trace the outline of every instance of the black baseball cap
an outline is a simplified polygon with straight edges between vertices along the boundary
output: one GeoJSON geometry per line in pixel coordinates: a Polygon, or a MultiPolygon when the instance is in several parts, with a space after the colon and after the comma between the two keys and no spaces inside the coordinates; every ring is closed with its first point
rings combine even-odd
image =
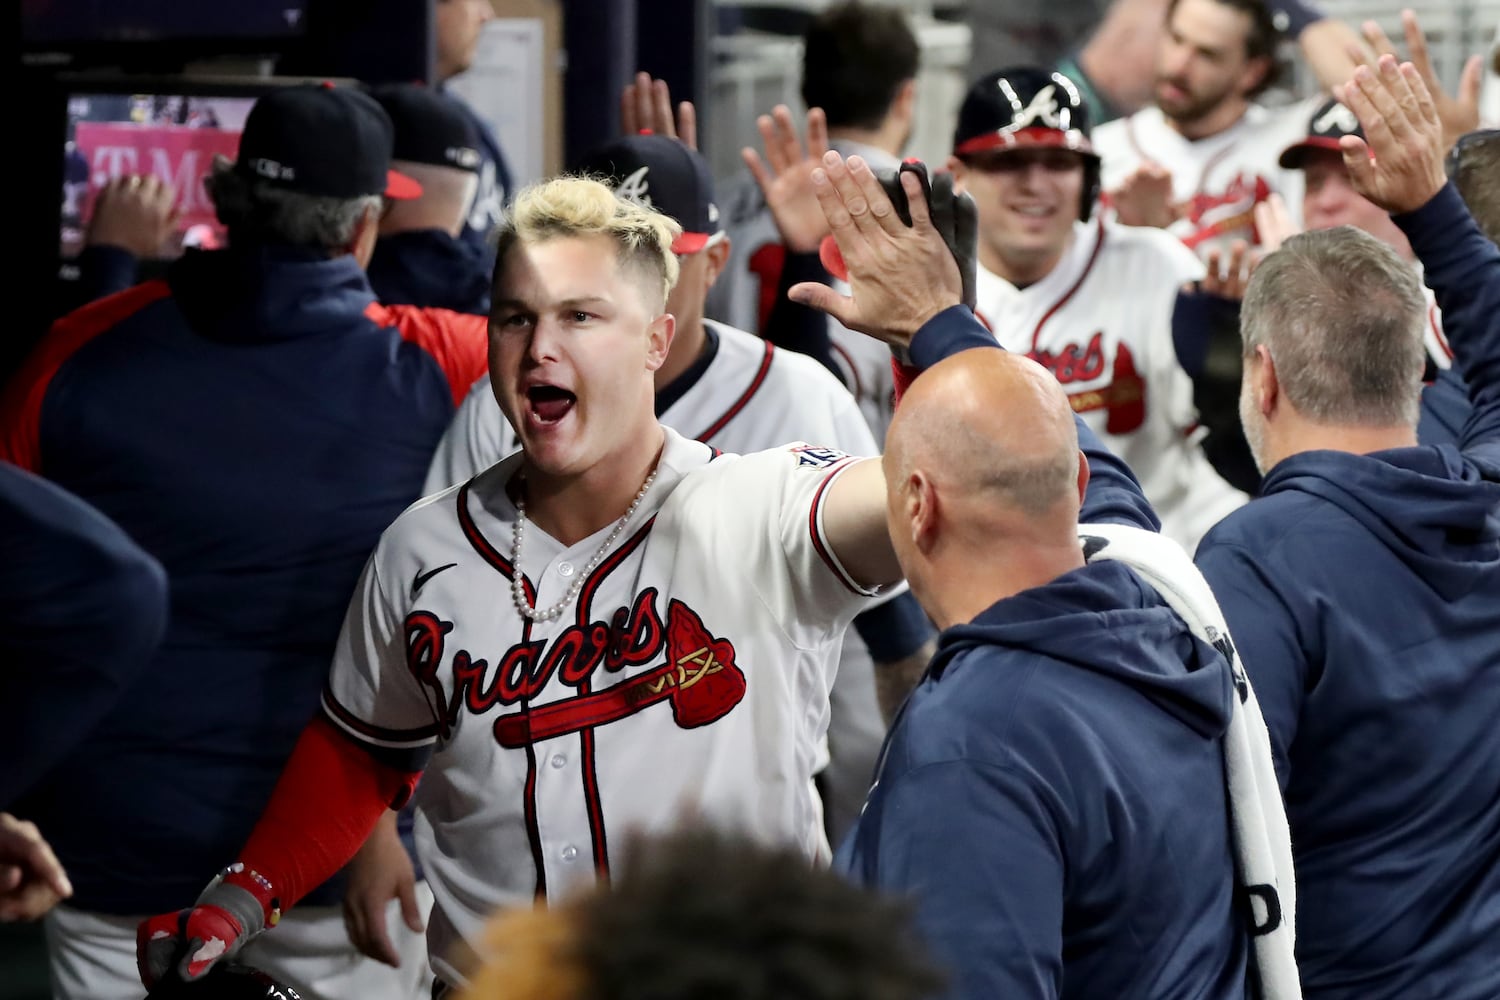
{"type": "Polygon", "coordinates": [[[1279,165],[1285,169],[1299,169],[1303,166],[1310,151],[1321,150],[1340,152],[1340,139],[1347,135],[1363,136],[1358,120],[1353,112],[1335,99],[1330,98],[1322,103],[1310,118],[1306,137],[1289,146],[1279,155],[1279,165]]]}
{"type": "Polygon", "coordinates": [[[674,138],[644,132],[615,140],[584,157],[574,172],[600,177],[615,188],[616,194],[668,216],[678,222],[683,231],[671,247],[674,253],[689,254],[702,250],[711,238],[720,232],[719,211],[716,205],[712,176],[706,159],[674,138]]]}
{"type": "Polygon", "coordinates": [[[391,119],[373,98],[357,90],[324,84],[290,86],[270,92],[256,101],[247,118],[241,135],[236,168],[242,172],[277,187],[315,196],[350,198],[379,194],[396,200],[420,197],[421,187],[415,180],[390,169],[394,138],[391,119]]]}
{"type": "Polygon", "coordinates": [[[454,99],[428,87],[417,84],[395,84],[372,89],[371,94],[390,117],[394,130],[393,159],[457,169],[478,173],[482,163],[477,128],[454,99]]]}
{"type": "Polygon", "coordinates": [[[201,978],[191,983],[184,983],[174,974],[170,975],[151,990],[145,1000],[313,1000],[293,988],[277,980],[263,971],[232,961],[217,963],[201,978]]]}

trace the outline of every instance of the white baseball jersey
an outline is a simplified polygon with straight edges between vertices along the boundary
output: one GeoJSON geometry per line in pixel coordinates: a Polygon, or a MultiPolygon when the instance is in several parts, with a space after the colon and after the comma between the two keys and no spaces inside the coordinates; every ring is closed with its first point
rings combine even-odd
{"type": "MultiPolygon", "coordinates": [[[[851,393],[819,363],[800,354],[776,349],[756,336],[707,320],[706,325],[717,345],[711,361],[659,417],[665,425],[728,453],[747,454],[793,441],[812,441],[858,456],[878,456],[880,452],[851,393]]],[[[874,665],[868,649],[856,631],[847,632],[837,674],[827,748],[820,748],[830,798],[828,822],[836,837],[856,819],[884,738],[885,724],[875,699],[874,665]]],[[[487,379],[480,379],[465,399],[434,455],[425,492],[432,493],[464,481],[520,448],[519,441],[495,401],[487,379]]],[[[889,374],[889,352],[882,344],[860,337],[878,348],[889,374]]],[[[889,591],[890,597],[905,589],[904,584],[889,591]]]]}
{"type": "Polygon", "coordinates": [[[435,749],[418,788],[419,847],[435,899],[428,937],[434,970],[452,984],[462,979],[448,959],[459,940],[477,945],[484,922],[499,908],[560,897],[608,872],[612,853],[632,830],[655,832],[694,818],[798,849],[811,861],[829,857],[819,800],[812,783],[843,631],[872,598],[839,564],[823,534],[823,501],[836,478],[859,460],[830,449],[800,444],[740,457],[727,455],[668,430],[655,482],[559,620],[528,623],[514,607],[510,587],[517,571],[534,607],[558,603],[615,525],[566,547],[529,522],[518,567],[511,542],[518,513],[505,488],[521,462],[517,454],[464,484],[417,502],[388,528],[364,570],[341,634],[324,700],[325,712],[351,736],[375,748],[435,749]]]}
{"type": "Polygon", "coordinates": [[[1192,552],[1207,529],[1248,499],[1216,474],[1195,439],[1196,416],[1192,381],[1178,363],[1170,326],[1179,287],[1202,276],[1203,267],[1193,254],[1162,230],[1122,226],[1099,219],[1075,224],[1074,239],[1056,267],[1044,278],[1022,290],[980,266],[977,278],[978,312],[1006,349],[1026,355],[1054,372],[1075,410],[1136,475],[1163,524],[1163,532],[1192,552]]]}
{"type": "Polygon", "coordinates": [[[1153,104],[1130,116],[1101,125],[1091,133],[1094,148],[1101,158],[1102,182],[1105,193],[1118,189],[1130,175],[1147,162],[1159,164],[1172,172],[1174,200],[1190,204],[1187,215],[1168,230],[1200,254],[1215,246],[1226,248],[1235,238],[1256,242],[1253,207],[1276,192],[1282,196],[1294,221],[1300,222],[1303,185],[1302,171],[1281,169],[1277,159],[1288,145],[1305,135],[1307,123],[1321,97],[1285,108],[1269,109],[1253,104],[1238,123],[1215,135],[1189,141],[1169,125],[1161,109],[1153,104]]]}

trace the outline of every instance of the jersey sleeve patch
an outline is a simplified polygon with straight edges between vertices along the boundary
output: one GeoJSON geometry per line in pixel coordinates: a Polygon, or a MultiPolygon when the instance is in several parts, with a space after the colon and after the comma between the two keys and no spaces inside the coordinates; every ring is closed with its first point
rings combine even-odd
{"type": "MultiPolygon", "coordinates": [[[[789,448],[790,452],[797,457],[797,470],[812,470],[827,469],[851,457],[848,453],[830,447],[800,444],[789,448]]],[[[822,492],[820,487],[820,498],[822,492]]]]}

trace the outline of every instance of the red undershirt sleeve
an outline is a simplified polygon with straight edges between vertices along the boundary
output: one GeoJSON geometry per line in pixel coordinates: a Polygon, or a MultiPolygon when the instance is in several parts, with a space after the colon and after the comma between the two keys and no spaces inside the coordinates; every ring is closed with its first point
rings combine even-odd
{"type": "Polygon", "coordinates": [[[320,715],[304,731],[239,859],[269,880],[285,910],[342,868],[364,843],[386,810],[403,806],[415,788],[420,772],[406,772],[379,761],[320,715]]]}

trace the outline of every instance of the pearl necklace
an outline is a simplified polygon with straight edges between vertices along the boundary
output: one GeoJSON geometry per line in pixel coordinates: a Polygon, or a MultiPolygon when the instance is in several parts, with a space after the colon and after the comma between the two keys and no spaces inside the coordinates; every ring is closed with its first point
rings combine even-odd
{"type": "Polygon", "coordinates": [[[624,515],[620,518],[581,572],[576,573],[563,598],[548,609],[535,609],[526,598],[521,561],[526,512],[524,496],[516,500],[517,518],[513,526],[512,563],[512,593],[516,608],[523,618],[533,622],[555,620],[576,599],[585,580],[589,578],[635,513],[656,477],[657,469],[653,468],[624,515]]]}

